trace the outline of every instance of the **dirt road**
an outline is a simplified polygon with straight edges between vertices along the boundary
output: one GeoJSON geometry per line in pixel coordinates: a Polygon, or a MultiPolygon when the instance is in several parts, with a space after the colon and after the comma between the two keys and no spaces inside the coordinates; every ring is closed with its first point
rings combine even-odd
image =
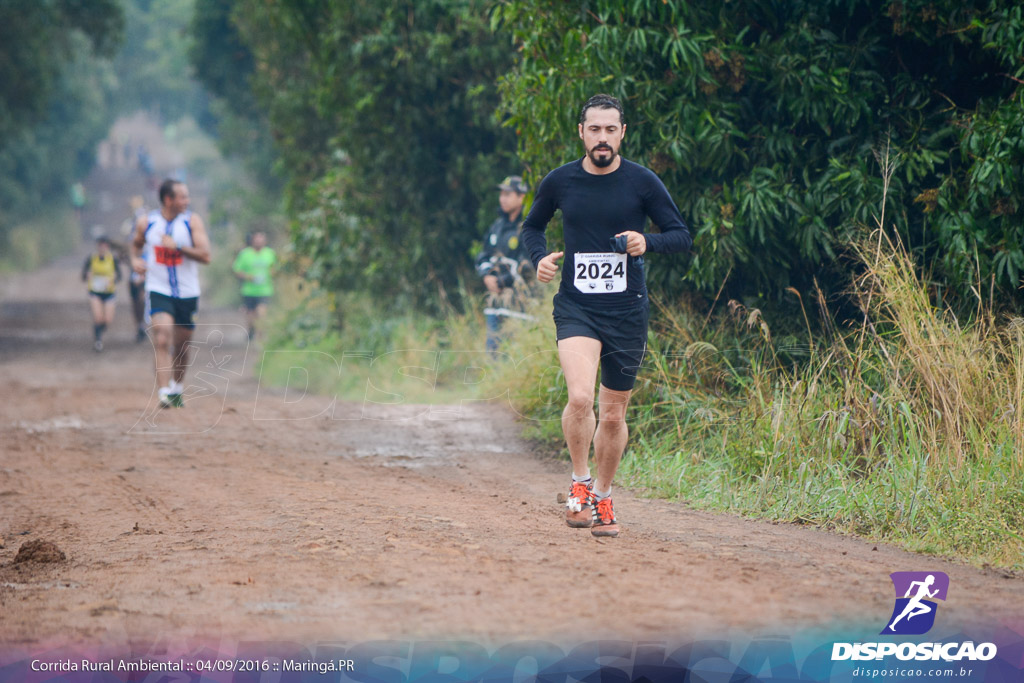
{"type": "MultiPolygon", "coordinates": [[[[867,624],[876,635],[893,608],[892,571],[946,571],[953,587],[940,615],[944,629],[1020,624],[1024,581],[811,529],[762,523],[689,510],[685,505],[640,499],[618,488],[615,503],[625,531],[615,540],[595,540],[586,530],[567,529],[554,499],[567,483],[568,465],[531,453],[509,411],[493,405],[444,416],[415,405],[395,405],[369,419],[302,418],[307,403],[258,384],[251,369],[259,354],[246,345],[237,311],[204,311],[187,405],[181,410],[154,411],[151,348],[135,344],[124,298],[104,353],[92,352],[86,303],[76,274],[80,259],[73,257],[36,273],[3,280],[0,313],[0,538],[0,648],[38,649],[62,644],[113,647],[153,637],[298,641],[391,638],[463,638],[491,644],[526,637],[565,641],[611,636],[633,639],[694,637],[723,632],[770,633],[842,622],[867,624]],[[55,543],[67,558],[57,563],[13,562],[23,543],[39,539],[55,543]]],[[[344,403],[336,415],[358,408],[344,403]]]]}

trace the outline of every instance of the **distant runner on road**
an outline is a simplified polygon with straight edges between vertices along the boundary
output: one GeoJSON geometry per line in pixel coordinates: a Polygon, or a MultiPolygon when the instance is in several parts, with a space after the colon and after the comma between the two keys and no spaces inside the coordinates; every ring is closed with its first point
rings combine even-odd
{"type": "Polygon", "coordinates": [[[85,259],[82,271],[82,281],[87,284],[93,321],[94,341],[94,350],[98,352],[103,350],[103,335],[107,327],[113,323],[116,304],[116,285],[121,279],[121,271],[117,258],[112,252],[110,240],[105,236],[98,236],[96,240],[96,250],[85,259]]]}
{"type": "Polygon", "coordinates": [[[267,305],[274,292],[271,269],[276,263],[276,252],[267,245],[266,233],[257,230],[249,236],[248,245],[239,252],[233,265],[233,273],[242,282],[241,290],[248,326],[248,334],[250,341],[255,338],[260,322],[266,313],[267,305]]]}
{"type": "Polygon", "coordinates": [[[618,536],[619,528],[612,505],[611,487],[628,439],[625,412],[646,348],[649,309],[642,258],[646,252],[683,252],[693,244],[688,228],[663,183],[652,171],[620,157],[619,150],[626,128],[622,106],[617,98],[599,93],[583,104],[577,129],[584,146],[585,156],[551,171],[542,181],[521,234],[541,282],[551,282],[558,270],[558,259],[565,257],[560,286],[553,300],[559,358],[568,389],[568,402],[562,414],[562,426],[572,462],[572,478],[565,520],[570,527],[589,528],[594,536],[618,536]],[[548,253],[545,230],[556,209],[562,212],[565,251],[548,253]],[[594,417],[594,389],[600,365],[599,418],[594,417]],[[588,459],[592,441],[597,478],[592,480],[588,459]],[[660,230],[660,234],[643,232],[648,217],[660,230]]]}
{"type": "MultiPolygon", "coordinates": [[[[128,280],[130,304],[136,328],[136,342],[140,343],[146,339],[146,327],[145,310],[146,306],[145,275],[131,270],[128,280]]],[[[133,215],[131,219],[125,221],[123,230],[126,241],[131,241],[134,237],[135,225],[139,219],[145,217],[148,213],[145,208],[143,198],[137,194],[131,198],[130,203],[133,215]]]]}
{"type": "Polygon", "coordinates": [[[149,303],[155,352],[155,366],[161,407],[183,406],[184,377],[190,361],[188,343],[192,337],[200,292],[198,265],[211,263],[211,250],[208,235],[201,217],[188,210],[190,199],[187,186],[179,181],[167,179],[159,187],[160,209],[139,218],[136,223],[132,245],[132,266],[134,271],[145,275],[145,288],[149,303]]]}
{"type": "Polygon", "coordinates": [[[86,191],[84,185],[80,182],[75,182],[70,189],[71,201],[79,227],[82,227],[82,218],[83,210],[86,204],[86,191]]]}

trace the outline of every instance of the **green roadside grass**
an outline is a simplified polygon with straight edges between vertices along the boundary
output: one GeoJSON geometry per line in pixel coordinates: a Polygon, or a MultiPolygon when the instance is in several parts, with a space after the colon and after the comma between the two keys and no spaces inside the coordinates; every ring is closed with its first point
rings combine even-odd
{"type": "Polygon", "coordinates": [[[257,371],[262,383],[283,388],[301,381],[307,391],[346,400],[391,403],[440,404],[481,399],[493,387],[485,380],[494,371],[484,352],[484,323],[482,315],[466,314],[438,318],[412,313],[382,315],[378,304],[365,294],[336,295],[319,291],[311,292],[296,278],[279,277],[274,302],[266,320],[267,344],[257,371]]]}
{"type": "Polygon", "coordinates": [[[0,272],[25,272],[36,269],[72,251],[79,244],[80,238],[78,224],[72,209],[50,208],[41,211],[30,218],[16,223],[10,228],[6,238],[7,246],[5,253],[0,254],[0,272]]]}

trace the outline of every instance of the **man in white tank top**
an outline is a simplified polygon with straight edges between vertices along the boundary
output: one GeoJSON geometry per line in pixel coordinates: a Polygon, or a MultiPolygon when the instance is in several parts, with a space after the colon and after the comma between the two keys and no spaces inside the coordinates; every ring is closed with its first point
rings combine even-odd
{"type": "Polygon", "coordinates": [[[132,246],[132,267],[135,272],[145,275],[145,288],[150,310],[155,351],[155,366],[161,407],[183,406],[183,379],[190,360],[188,356],[189,342],[193,333],[200,292],[198,264],[210,264],[211,252],[209,239],[202,218],[188,210],[190,199],[187,186],[183,182],[167,179],[159,187],[160,209],[139,217],[135,225],[132,246]],[[175,355],[175,349],[183,351],[175,355]]]}

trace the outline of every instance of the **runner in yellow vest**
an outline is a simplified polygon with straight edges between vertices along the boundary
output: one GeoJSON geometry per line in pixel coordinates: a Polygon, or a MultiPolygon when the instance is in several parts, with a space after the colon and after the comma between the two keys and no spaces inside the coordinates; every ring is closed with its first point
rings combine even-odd
{"type": "Polygon", "coordinates": [[[97,238],[95,251],[86,258],[82,272],[82,281],[87,284],[93,321],[95,351],[99,352],[103,350],[102,338],[107,326],[113,323],[116,301],[116,285],[121,279],[120,268],[107,237],[101,236],[97,238]]]}

